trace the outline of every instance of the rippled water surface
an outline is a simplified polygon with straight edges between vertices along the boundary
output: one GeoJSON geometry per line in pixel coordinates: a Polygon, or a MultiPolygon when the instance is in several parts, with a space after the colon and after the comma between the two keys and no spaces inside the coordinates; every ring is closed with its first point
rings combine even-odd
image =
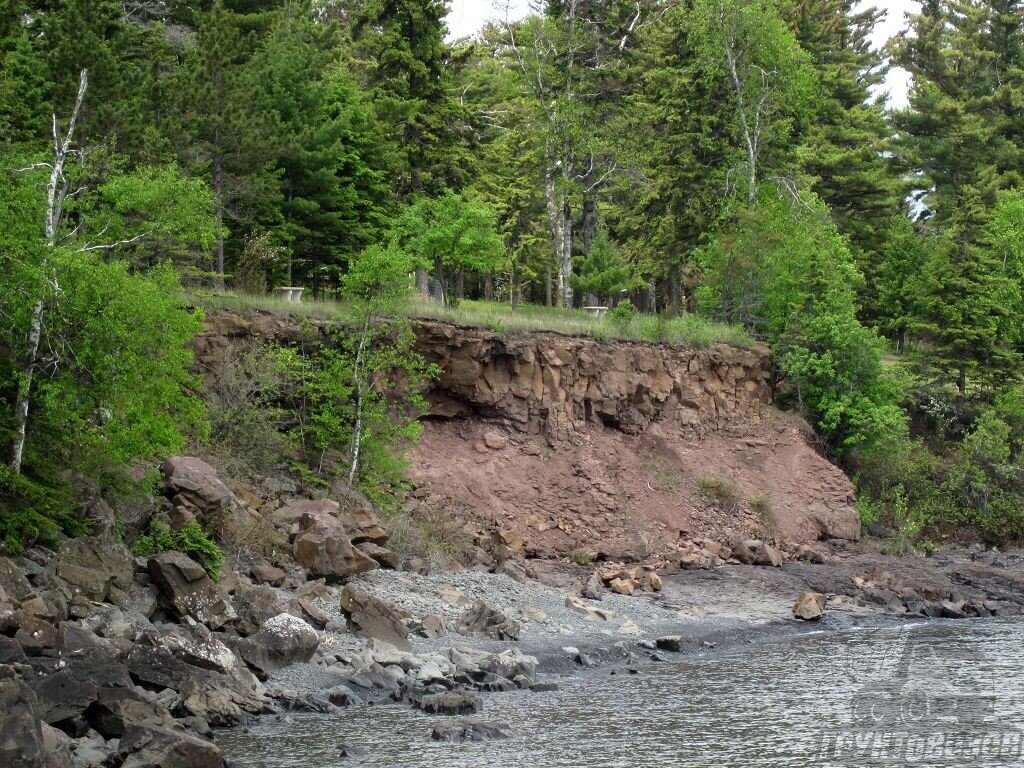
{"type": "Polygon", "coordinates": [[[760,644],[729,653],[643,667],[639,675],[610,675],[608,670],[562,680],[559,692],[485,694],[482,719],[509,722],[516,734],[513,739],[483,743],[451,744],[430,741],[431,726],[440,719],[403,706],[357,707],[336,715],[293,715],[290,724],[265,719],[245,733],[239,730],[221,733],[217,739],[231,759],[245,768],[339,768],[355,765],[445,768],[590,766],[604,768],[633,766],[718,767],[879,765],[1024,766],[1017,727],[1024,724],[1024,623],[996,620],[935,624],[818,634],[760,644]],[[367,755],[358,761],[338,755],[342,744],[366,747],[367,755]]]}

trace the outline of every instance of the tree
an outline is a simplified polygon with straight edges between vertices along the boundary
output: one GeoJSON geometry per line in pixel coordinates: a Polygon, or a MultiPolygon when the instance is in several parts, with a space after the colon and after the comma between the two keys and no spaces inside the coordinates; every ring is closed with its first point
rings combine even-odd
{"type": "Polygon", "coordinates": [[[453,290],[458,275],[467,270],[490,271],[498,268],[504,260],[505,252],[493,212],[481,203],[471,200],[464,200],[459,194],[449,193],[437,200],[424,199],[407,208],[397,221],[393,233],[394,241],[407,252],[415,257],[423,267],[432,267],[442,300],[451,307],[457,304],[459,298],[453,290]]]}
{"type": "Polygon", "coordinates": [[[589,253],[580,266],[579,274],[572,277],[573,290],[584,297],[592,294],[609,304],[614,304],[620,294],[634,287],[636,283],[629,268],[610,239],[606,229],[601,228],[598,232],[589,253]]]}
{"type": "Polygon", "coordinates": [[[829,218],[827,208],[809,192],[796,203],[767,183],[762,189],[753,208],[740,207],[732,224],[721,231],[702,253],[709,282],[697,294],[705,311],[729,322],[744,324],[753,334],[772,343],[775,362],[798,405],[829,438],[833,446],[842,453],[876,445],[906,430],[905,417],[899,407],[899,390],[881,367],[883,344],[875,332],[862,326],[857,319],[856,286],[862,280],[845,241],[829,218]]]}

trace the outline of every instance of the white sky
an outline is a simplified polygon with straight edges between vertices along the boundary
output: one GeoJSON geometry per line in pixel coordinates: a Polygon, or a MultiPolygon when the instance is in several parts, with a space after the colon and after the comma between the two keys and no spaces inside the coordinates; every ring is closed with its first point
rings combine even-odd
{"type": "MultiPolygon", "coordinates": [[[[473,35],[487,20],[503,17],[506,6],[512,18],[523,17],[529,10],[529,0],[451,0],[451,10],[446,20],[453,38],[473,35]]],[[[905,12],[916,11],[919,5],[918,0],[869,0],[870,4],[887,11],[887,19],[876,28],[875,44],[880,45],[905,26],[905,12]]],[[[890,92],[890,101],[893,106],[905,106],[909,76],[903,70],[894,70],[890,75],[887,85],[890,92]]]]}

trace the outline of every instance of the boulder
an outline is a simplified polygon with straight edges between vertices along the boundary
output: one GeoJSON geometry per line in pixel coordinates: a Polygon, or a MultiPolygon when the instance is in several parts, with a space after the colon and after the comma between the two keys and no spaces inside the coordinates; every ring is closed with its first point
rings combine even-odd
{"type": "Polygon", "coordinates": [[[311,578],[323,578],[332,582],[345,582],[357,575],[379,567],[377,562],[353,546],[346,529],[336,517],[325,511],[303,512],[299,522],[299,532],[293,543],[293,554],[297,562],[307,570],[311,578]]]}
{"type": "Polygon", "coordinates": [[[372,595],[364,588],[350,583],[345,586],[341,594],[340,605],[351,630],[363,636],[383,640],[401,650],[407,651],[411,650],[411,644],[408,639],[409,630],[405,623],[407,615],[395,606],[372,595]]]}
{"type": "Polygon", "coordinates": [[[164,462],[162,469],[165,479],[163,493],[177,507],[185,509],[202,522],[207,523],[216,515],[225,513],[238,503],[231,491],[219,478],[217,471],[207,463],[195,457],[171,457],[164,462]]]}
{"type": "Polygon", "coordinates": [[[826,601],[825,595],[815,592],[803,592],[798,597],[792,609],[793,614],[796,619],[807,621],[815,621],[822,618],[826,601]]]}
{"type": "Polygon", "coordinates": [[[104,688],[99,690],[96,701],[87,709],[86,718],[90,725],[106,739],[121,738],[130,726],[156,725],[167,728],[174,727],[174,720],[167,708],[153,695],[135,688],[104,688]]]}
{"type": "Polygon", "coordinates": [[[110,598],[112,588],[116,588],[125,593],[132,587],[134,576],[134,561],[132,555],[124,545],[96,537],[83,537],[66,541],[61,545],[55,560],[56,575],[68,584],[72,594],[79,594],[92,601],[103,602],[110,598]]]}
{"type": "Polygon", "coordinates": [[[35,596],[35,591],[25,575],[23,569],[18,567],[14,562],[7,558],[0,556],[0,589],[5,595],[4,601],[9,602],[15,607],[19,607],[23,602],[35,596]]]}
{"type": "Polygon", "coordinates": [[[591,574],[581,591],[582,597],[593,600],[599,600],[603,597],[604,587],[603,582],[596,572],[591,574]]]}
{"type": "Polygon", "coordinates": [[[476,742],[510,738],[512,734],[512,730],[506,723],[490,722],[473,719],[461,719],[434,725],[431,735],[432,739],[438,741],[469,741],[476,742]]]}
{"type": "Polygon", "coordinates": [[[472,637],[500,640],[518,640],[521,632],[521,625],[485,603],[481,600],[477,600],[459,619],[456,629],[458,633],[472,637]]]}
{"type": "Polygon", "coordinates": [[[684,638],[680,635],[672,635],[655,638],[655,644],[658,649],[680,654],[684,649],[684,638]]]}
{"type": "Polygon", "coordinates": [[[575,612],[594,620],[606,621],[615,618],[617,614],[613,611],[588,605],[578,598],[570,594],[566,599],[566,607],[575,612]]]}
{"type": "Polygon", "coordinates": [[[796,560],[806,562],[817,564],[823,564],[826,560],[824,554],[819,550],[805,544],[799,547],[795,556],[796,560]]]}
{"type": "Polygon", "coordinates": [[[343,519],[343,524],[346,529],[353,544],[369,543],[382,547],[387,543],[389,537],[386,530],[372,510],[367,507],[360,507],[343,519]]]}
{"type": "Polygon", "coordinates": [[[98,696],[98,688],[96,683],[67,669],[61,669],[52,674],[33,679],[32,684],[36,700],[36,711],[40,719],[50,725],[70,718],[82,715],[98,696]]]}
{"type": "Polygon", "coordinates": [[[127,728],[119,743],[117,754],[120,768],[224,768],[225,764],[221,750],[212,743],[189,733],[155,725],[133,725],[127,728]]]}
{"type": "Polygon", "coordinates": [[[489,431],[484,434],[483,439],[484,445],[491,450],[502,450],[508,446],[508,440],[506,437],[495,431],[489,431]]]}
{"type": "Polygon", "coordinates": [[[301,619],[286,613],[282,613],[267,620],[256,634],[238,641],[237,649],[244,661],[260,675],[265,676],[271,672],[294,663],[307,662],[312,658],[320,642],[317,632],[307,623],[301,619]]]}
{"type": "Polygon", "coordinates": [[[644,573],[641,581],[643,589],[646,591],[660,592],[663,587],[663,581],[659,574],[655,571],[648,571],[644,573]]]}
{"type": "Polygon", "coordinates": [[[399,563],[397,555],[390,550],[371,542],[361,542],[355,545],[358,550],[372,559],[381,567],[386,569],[397,570],[399,563]]]}
{"type": "Polygon", "coordinates": [[[758,566],[781,567],[784,562],[784,557],[781,552],[762,542],[760,542],[753,552],[753,564],[758,566]]]}
{"type": "Polygon", "coordinates": [[[482,708],[482,700],[477,693],[462,691],[454,691],[426,696],[418,701],[417,708],[428,714],[445,715],[466,715],[478,713],[482,708]]]}
{"type": "Polygon", "coordinates": [[[443,616],[436,614],[428,614],[420,620],[417,630],[421,635],[427,638],[437,638],[444,634],[448,631],[446,622],[443,616]]]}
{"type": "Polygon", "coordinates": [[[612,591],[622,595],[628,596],[632,595],[635,589],[635,583],[632,579],[620,578],[613,578],[609,583],[609,587],[612,591]]]}
{"type": "Polygon", "coordinates": [[[183,553],[171,551],[159,554],[149,559],[148,566],[153,582],[158,587],[161,603],[167,612],[180,619],[188,616],[216,630],[238,617],[226,596],[209,577],[200,565],[183,553]]]}
{"type": "Polygon", "coordinates": [[[267,563],[259,563],[250,567],[250,575],[255,583],[260,584],[268,584],[275,587],[280,586],[288,574],[282,569],[267,563]]]}
{"type": "Polygon", "coordinates": [[[0,666],[0,746],[0,765],[16,768],[70,768],[70,763],[61,751],[52,749],[52,745],[47,743],[43,722],[37,715],[37,703],[35,693],[17,674],[13,666],[0,666]]]}

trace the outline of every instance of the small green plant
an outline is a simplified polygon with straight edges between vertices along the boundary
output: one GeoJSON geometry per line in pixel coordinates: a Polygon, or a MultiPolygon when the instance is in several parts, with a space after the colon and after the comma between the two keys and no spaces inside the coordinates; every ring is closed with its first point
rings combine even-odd
{"type": "Polygon", "coordinates": [[[139,537],[133,545],[133,552],[137,555],[146,557],[169,551],[179,551],[199,562],[213,581],[219,581],[221,567],[225,558],[217,544],[212,540],[198,523],[193,521],[177,531],[173,531],[161,520],[155,519],[151,524],[147,533],[139,537]]]}
{"type": "Polygon", "coordinates": [[[629,299],[625,299],[620,302],[607,314],[607,318],[614,323],[625,325],[632,321],[634,317],[638,314],[638,310],[629,299]]]}
{"type": "Polygon", "coordinates": [[[592,555],[581,551],[574,551],[569,556],[569,561],[574,564],[580,566],[586,566],[591,564],[593,560],[592,555]]]}
{"type": "Polygon", "coordinates": [[[717,476],[707,476],[698,480],[696,489],[698,494],[713,502],[718,507],[724,511],[737,511],[741,499],[739,492],[735,484],[729,479],[717,476]]]}

